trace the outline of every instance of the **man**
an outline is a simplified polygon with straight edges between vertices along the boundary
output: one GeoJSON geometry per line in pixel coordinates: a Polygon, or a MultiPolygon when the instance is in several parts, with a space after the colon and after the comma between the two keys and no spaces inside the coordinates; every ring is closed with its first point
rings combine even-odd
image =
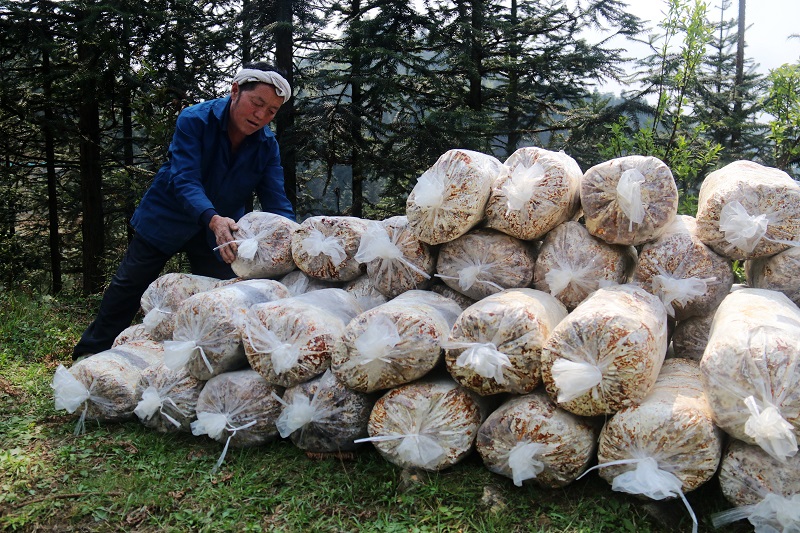
{"type": "Polygon", "coordinates": [[[244,213],[246,201],[255,191],[263,210],[295,219],[294,210],[284,191],[284,182],[277,141],[267,126],[291,95],[291,88],[283,77],[263,62],[244,67],[234,77],[229,96],[204,102],[187,108],[180,113],[166,163],[159,170],[131,219],[135,234],[117,271],[105,292],[96,318],[83,334],[73,351],[74,359],[109,349],[117,335],[130,325],[139,308],[142,294],[159,275],[170,257],[182,251],[187,253],[192,273],[224,279],[236,277],[230,266],[236,257],[236,243],[214,249],[233,240],[232,232],[238,230],[236,222],[244,213]]]}

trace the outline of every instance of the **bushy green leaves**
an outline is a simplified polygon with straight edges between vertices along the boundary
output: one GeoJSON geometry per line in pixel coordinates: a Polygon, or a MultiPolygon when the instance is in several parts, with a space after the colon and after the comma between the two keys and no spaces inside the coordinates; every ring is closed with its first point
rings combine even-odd
{"type": "Polygon", "coordinates": [[[769,90],[764,105],[764,110],[774,118],[769,124],[770,130],[769,137],[774,143],[774,156],[777,167],[788,171],[792,165],[797,166],[800,161],[800,63],[791,65],[787,63],[770,72],[768,78],[769,90]]]}

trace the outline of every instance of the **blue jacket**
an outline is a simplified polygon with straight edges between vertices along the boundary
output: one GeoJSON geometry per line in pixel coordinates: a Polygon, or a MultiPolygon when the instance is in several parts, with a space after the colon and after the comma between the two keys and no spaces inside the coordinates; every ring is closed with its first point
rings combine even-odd
{"type": "Polygon", "coordinates": [[[200,218],[207,209],[214,209],[219,215],[237,220],[244,214],[246,200],[255,192],[260,200],[261,209],[295,220],[294,210],[284,191],[284,180],[277,141],[269,126],[247,137],[233,155],[227,131],[230,102],[230,96],[187,107],[179,114],[167,161],[162,165],[133,215],[131,223],[137,233],[149,243],[163,252],[171,255],[178,252],[186,242],[202,228],[206,229],[209,244],[213,247],[213,235],[200,218]]]}

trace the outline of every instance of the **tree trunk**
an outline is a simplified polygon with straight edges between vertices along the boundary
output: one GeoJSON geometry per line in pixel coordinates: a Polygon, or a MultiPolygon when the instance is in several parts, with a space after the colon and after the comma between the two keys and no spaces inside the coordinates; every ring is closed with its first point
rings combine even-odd
{"type": "Polygon", "coordinates": [[[742,100],[744,93],[742,86],[744,82],[744,63],[745,41],[745,8],[746,0],[739,0],[738,15],[738,35],[736,61],[733,114],[736,119],[735,124],[731,134],[731,148],[734,153],[741,153],[741,121],[739,120],[742,110],[742,100]]]}
{"type": "Polygon", "coordinates": [[[475,111],[480,111],[482,107],[482,53],[480,41],[483,28],[483,12],[482,0],[472,0],[471,6],[470,41],[469,39],[470,53],[469,86],[468,106],[475,111]]]}
{"type": "MultiPolygon", "coordinates": [[[[360,30],[354,20],[350,26],[352,32],[350,45],[351,53],[351,111],[352,115],[351,132],[353,143],[351,152],[352,184],[352,205],[351,216],[358,217],[363,217],[363,158],[364,142],[362,128],[363,99],[361,83],[362,71],[362,61],[360,49],[361,45],[361,39],[360,30]]],[[[361,9],[360,0],[353,0],[351,4],[351,12],[354,17],[361,17],[361,9]]]]}
{"type": "Polygon", "coordinates": [[[507,125],[506,158],[510,157],[517,148],[520,142],[519,123],[519,72],[515,66],[517,62],[520,51],[518,32],[517,28],[518,20],[518,9],[517,0],[512,0],[510,10],[511,35],[510,58],[509,64],[511,65],[508,73],[507,106],[507,125]]]}
{"type": "MultiPolygon", "coordinates": [[[[296,157],[294,133],[294,97],[285,104],[276,120],[277,135],[281,152],[281,160],[284,171],[284,185],[287,197],[296,209],[297,201],[296,157]]],[[[278,23],[275,30],[276,48],[276,66],[285,72],[290,86],[294,87],[293,66],[293,0],[277,0],[277,19],[278,23]]]]}
{"type": "MultiPolygon", "coordinates": [[[[133,230],[129,222],[133,215],[137,199],[133,193],[134,189],[133,184],[135,178],[133,173],[134,163],[134,148],[132,114],[132,93],[133,89],[130,82],[122,82],[122,101],[121,106],[123,133],[123,161],[125,168],[125,177],[126,188],[123,207],[126,221],[126,235],[129,243],[133,237],[133,230]]],[[[127,16],[123,22],[123,32],[126,37],[124,42],[125,60],[125,69],[131,68],[130,47],[130,34],[129,23],[127,16]]]]}
{"type": "Polygon", "coordinates": [[[242,3],[241,13],[242,19],[242,30],[241,49],[242,63],[248,63],[252,61],[252,53],[251,46],[252,40],[251,23],[251,12],[252,6],[250,0],[243,0],[242,3]]]}
{"type": "MultiPolygon", "coordinates": [[[[60,248],[57,183],[53,126],[55,119],[52,106],[45,104],[43,132],[45,144],[45,159],[48,195],[49,249],[52,279],[51,290],[53,294],[58,294],[63,289],[63,285],[61,264],[62,260],[60,248]]],[[[42,70],[44,97],[45,102],[52,102],[52,90],[50,80],[51,76],[49,54],[47,50],[42,49],[42,70]]]]}
{"type": "Polygon", "coordinates": [[[82,210],[83,208],[82,235],[83,290],[84,295],[100,292],[103,288],[104,278],[103,264],[104,248],[103,202],[102,191],[102,174],[100,162],[100,134],[98,90],[96,73],[98,54],[96,46],[90,43],[82,42],[78,44],[78,59],[82,67],[82,78],[79,84],[80,92],[83,96],[79,105],[79,120],[78,124],[80,139],[79,145],[82,210]]]}

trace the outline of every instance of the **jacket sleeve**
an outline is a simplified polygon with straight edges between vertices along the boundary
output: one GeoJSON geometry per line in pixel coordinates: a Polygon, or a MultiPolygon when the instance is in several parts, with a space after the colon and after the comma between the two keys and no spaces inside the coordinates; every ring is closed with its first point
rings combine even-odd
{"type": "Polygon", "coordinates": [[[203,140],[204,130],[206,126],[202,119],[184,111],[179,116],[176,123],[176,127],[171,146],[171,173],[169,177],[169,187],[172,188],[182,210],[191,216],[193,220],[199,220],[202,213],[215,207],[207,196],[202,181],[201,164],[202,166],[203,140]]]}
{"type": "Polygon", "coordinates": [[[269,151],[263,175],[256,190],[262,210],[284,216],[296,222],[294,209],[286,194],[284,187],[284,174],[280,159],[279,147],[274,137],[265,149],[269,151]]]}

